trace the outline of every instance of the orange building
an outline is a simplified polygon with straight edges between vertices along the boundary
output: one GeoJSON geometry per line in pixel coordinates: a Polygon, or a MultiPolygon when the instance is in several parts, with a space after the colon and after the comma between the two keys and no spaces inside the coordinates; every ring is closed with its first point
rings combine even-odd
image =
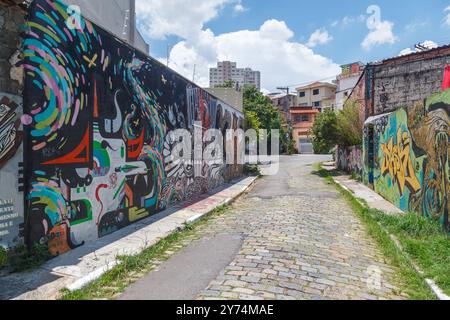
{"type": "Polygon", "coordinates": [[[310,131],[314,123],[317,116],[320,112],[320,110],[316,108],[312,107],[291,107],[290,111],[292,123],[292,134],[295,145],[297,149],[300,154],[310,154],[314,153],[311,139],[311,135],[310,131]]]}

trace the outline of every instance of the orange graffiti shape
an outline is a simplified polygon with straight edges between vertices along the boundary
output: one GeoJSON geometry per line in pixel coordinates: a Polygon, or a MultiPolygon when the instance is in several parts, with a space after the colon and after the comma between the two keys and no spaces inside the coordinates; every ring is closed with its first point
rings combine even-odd
{"type": "Polygon", "coordinates": [[[394,137],[391,137],[389,144],[382,144],[381,149],[384,155],[381,169],[383,176],[390,175],[395,183],[397,181],[401,196],[404,194],[405,186],[413,193],[417,193],[421,188],[419,181],[415,175],[412,161],[410,157],[411,140],[407,132],[402,132],[401,127],[397,133],[397,145],[394,144],[394,137]]]}

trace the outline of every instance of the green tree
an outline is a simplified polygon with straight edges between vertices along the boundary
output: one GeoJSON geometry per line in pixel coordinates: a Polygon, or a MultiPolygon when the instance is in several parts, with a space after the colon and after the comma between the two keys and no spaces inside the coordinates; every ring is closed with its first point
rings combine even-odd
{"type": "Polygon", "coordinates": [[[221,85],[215,86],[218,88],[234,88],[235,84],[236,83],[232,80],[226,80],[223,85],[221,85]]]}
{"type": "Polygon", "coordinates": [[[254,129],[258,131],[261,129],[267,129],[269,138],[271,137],[271,129],[276,129],[280,130],[280,144],[281,152],[286,153],[292,152],[293,146],[292,137],[289,136],[284,128],[286,127],[285,119],[277,108],[274,107],[270,98],[265,96],[254,86],[248,86],[244,88],[244,113],[246,120],[247,129],[254,129]]]}
{"type": "Polygon", "coordinates": [[[313,136],[312,140],[315,153],[322,154],[326,154],[330,153],[335,146],[338,139],[336,130],[337,122],[337,115],[332,109],[328,108],[321,112],[317,117],[311,130],[313,136]]]}
{"type": "Polygon", "coordinates": [[[315,152],[327,154],[337,145],[345,147],[348,147],[362,144],[363,136],[363,121],[359,111],[359,103],[355,100],[348,100],[345,104],[343,110],[335,112],[331,109],[327,109],[317,117],[310,134],[313,134],[313,144],[315,152]]]}
{"type": "Polygon", "coordinates": [[[359,111],[359,105],[357,101],[353,99],[346,101],[343,110],[338,112],[337,117],[337,122],[336,126],[338,138],[337,144],[344,147],[348,147],[357,145],[361,145],[363,140],[363,128],[364,124],[359,111]]]}

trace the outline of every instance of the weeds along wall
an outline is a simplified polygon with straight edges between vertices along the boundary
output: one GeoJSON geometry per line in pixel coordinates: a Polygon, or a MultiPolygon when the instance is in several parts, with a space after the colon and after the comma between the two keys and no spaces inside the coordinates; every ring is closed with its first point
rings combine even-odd
{"type": "Polygon", "coordinates": [[[167,134],[174,129],[187,129],[194,133],[195,121],[202,121],[203,132],[210,128],[223,130],[243,128],[243,115],[155,60],[130,47],[86,19],[73,19],[74,28],[69,28],[67,7],[59,1],[34,0],[29,10],[23,47],[23,66],[25,74],[24,111],[22,118],[25,133],[24,152],[26,206],[25,233],[28,244],[41,243],[47,244],[51,253],[57,255],[111,233],[139,220],[156,213],[178,202],[209,191],[229,180],[242,174],[242,165],[212,165],[190,161],[172,161],[171,153],[176,142],[167,134]]]}

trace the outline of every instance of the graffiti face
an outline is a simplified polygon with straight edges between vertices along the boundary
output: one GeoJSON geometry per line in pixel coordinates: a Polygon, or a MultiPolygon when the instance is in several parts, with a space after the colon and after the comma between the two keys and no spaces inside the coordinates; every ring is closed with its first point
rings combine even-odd
{"type": "Polygon", "coordinates": [[[183,163],[172,163],[170,156],[174,143],[167,134],[176,129],[194,130],[194,121],[202,121],[204,130],[211,128],[237,127],[242,121],[242,114],[223,104],[220,115],[217,109],[218,101],[203,90],[195,86],[154,60],[127,46],[90,22],[81,18],[81,28],[68,28],[66,24],[66,6],[60,1],[35,0],[31,5],[24,46],[24,68],[26,72],[26,100],[25,113],[30,120],[26,125],[28,144],[26,170],[32,173],[29,179],[27,223],[29,242],[47,243],[52,254],[58,254],[115,231],[166,208],[175,202],[209,190],[229,178],[240,175],[243,170],[224,166],[212,171],[208,164],[193,165],[193,158],[183,163]]]}

